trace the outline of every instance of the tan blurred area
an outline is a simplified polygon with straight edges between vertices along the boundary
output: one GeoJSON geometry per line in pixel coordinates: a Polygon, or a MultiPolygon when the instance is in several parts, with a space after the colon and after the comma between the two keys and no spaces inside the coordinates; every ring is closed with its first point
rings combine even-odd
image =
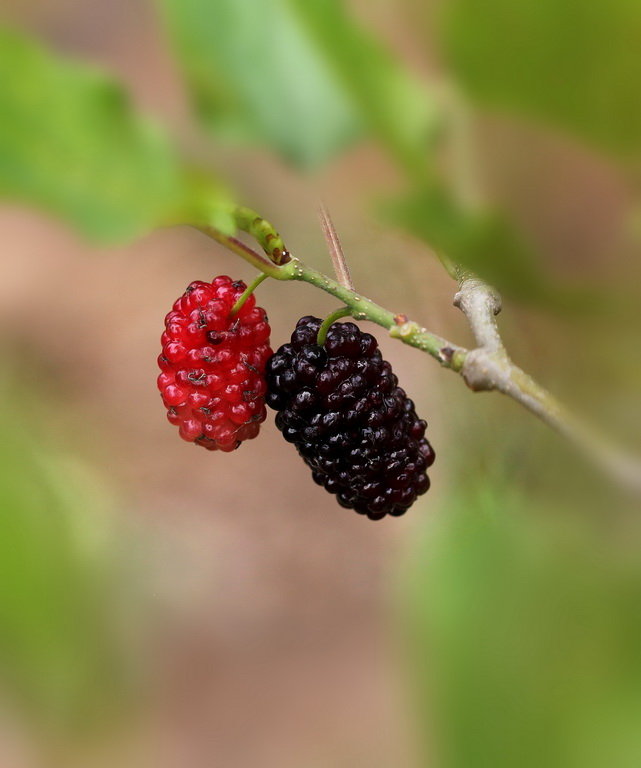
{"type": "MultiPolygon", "coordinates": [[[[224,274],[249,281],[251,268],[196,231],[179,228],[158,231],[131,246],[107,250],[90,249],[57,222],[15,205],[0,209],[3,269],[0,284],[0,341],[12,383],[37,399],[42,445],[86,464],[114,498],[108,522],[122,539],[119,554],[129,565],[121,593],[135,598],[136,627],[129,651],[135,681],[132,708],[93,739],[50,740],[0,698],[0,765],[9,768],[316,768],[410,768],[424,764],[417,751],[411,677],[395,615],[402,562],[425,521],[442,513],[447,492],[466,483],[454,473],[467,429],[472,443],[518,432],[540,457],[558,450],[562,462],[573,462],[555,437],[511,403],[469,393],[459,379],[413,351],[381,337],[382,350],[429,423],[429,436],[438,453],[430,493],[403,518],[371,523],[342,508],[309,478],[308,471],[268,418],[259,437],[229,455],[211,454],[181,441],[167,421],[154,381],[164,314],[190,281],[224,274]]],[[[326,271],[331,268],[315,213],[320,194],[332,213],[361,292],[466,345],[470,334],[452,304],[453,283],[421,244],[374,221],[371,190],[395,186],[394,173],[371,146],[354,149],[312,183],[289,172],[256,150],[218,149],[211,162],[234,181],[239,198],[276,223],[290,249],[326,271]]],[[[613,280],[612,259],[626,260],[632,246],[621,247],[626,189],[608,165],[559,139],[489,119],[481,125],[479,139],[487,149],[489,182],[544,244],[551,271],[560,276],[613,280]]],[[[4,13],[61,49],[110,68],[125,80],[139,106],[165,119],[187,148],[197,151],[201,140],[189,130],[185,97],[156,19],[145,2],[12,1],[4,13]]],[[[508,304],[504,326],[519,361],[562,395],[572,392],[580,408],[592,410],[601,380],[586,347],[577,346],[569,366],[565,349],[582,337],[579,321],[561,317],[555,341],[549,341],[547,320],[537,312],[508,304]]],[[[268,308],[274,348],[285,341],[299,316],[331,312],[333,301],[310,287],[267,281],[258,291],[258,303],[268,308]]],[[[638,389],[624,382],[620,396],[603,405],[605,417],[621,433],[637,434],[641,417],[631,406],[638,389]]],[[[382,27],[392,14],[389,3],[376,3],[372,23],[382,27]]],[[[389,32],[396,42],[407,33],[402,24],[389,32]]],[[[630,268],[631,279],[639,279],[638,263],[630,268]]]]}

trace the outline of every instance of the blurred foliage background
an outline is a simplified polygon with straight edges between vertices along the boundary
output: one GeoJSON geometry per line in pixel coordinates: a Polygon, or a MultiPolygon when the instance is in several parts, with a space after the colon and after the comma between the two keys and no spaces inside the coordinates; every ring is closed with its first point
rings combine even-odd
{"type": "MultiPolygon", "coordinates": [[[[641,532],[638,505],[594,473],[560,438],[500,396],[475,395],[421,354],[382,338],[382,348],[427,419],[437,454],[432,490],[404,518],[371,525],[335,506],[271,425],[232,456],[206,456],[179,441],[165,420],[155,387],[155,361],[164,312],[189,282],[223,273],[250,279],[249,267],[190,229],[163,226],[186,220],[195,205],[228,230],[230,200],[250,205],[274,223],[295,255],[330,270],[314,214],[319,194],[331,208],[360,291],[465,345],[470,333],[451,302],[455,287],[434,255],[445,254],[491,280],[505,295],[501,327],[516,362],[631,449],[641,450],[640,280],[641,4],[633,0],[483,0],[168,0],[129,2],[5,0],[0,31],[0,186],[4,268],[0,294],[0,344],[3,356],[0,483],[0,764],[14,768],[119,766],[369,766],[635,768],[641,763],[641,532]]],[[[266,283],[258,291],[269,312],[275,346],[285,341],[299,315],[333,310],[331,299],[307,287],[266,283]]]]}

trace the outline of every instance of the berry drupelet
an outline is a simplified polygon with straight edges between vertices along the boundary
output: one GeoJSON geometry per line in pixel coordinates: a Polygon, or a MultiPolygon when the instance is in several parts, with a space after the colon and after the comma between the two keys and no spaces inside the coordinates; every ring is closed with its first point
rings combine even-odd
{"type": "Polygon", "coordinates": [[[338,503],[376,520],[388,515],[400,516],[430,487],[426,470],[434,461],[434,452],[425,437],[426,423],[417,417],[413,403],[399,386],[389,363],[383,360],[375,338],[350,322],[336,323],[330,327],[323,347],[317,345],[317,336],[322,320],[307,315],[300,319],[289,343],[280,347],[268,363],[266,371],[268,387],[267,404],[277,411],[276,424],[286,440],[294,444],[302,458],[311,469],[314,480],[337,496],[338,503]]]}
{"type": "Polygon", "coordinates": [[[233,282],[228,276],[218,276],[210,283],[199,281],[192,282],[165,318],[165,331],[161,338],[162,352],[158,360],[162,372],[158,378],[158,386],[171,423],[177,425],[182,438],[211,450],[232,451],[243,441],[257,436],[260,424],[266,417],[264,398],[266,390],[265,365],[272,352],[269,346],[270,327],[264,310],[256,306],[254,296],[250,295],[237,313],[231,317],[232,308],[247,286],[241,281],[233,282]]]}

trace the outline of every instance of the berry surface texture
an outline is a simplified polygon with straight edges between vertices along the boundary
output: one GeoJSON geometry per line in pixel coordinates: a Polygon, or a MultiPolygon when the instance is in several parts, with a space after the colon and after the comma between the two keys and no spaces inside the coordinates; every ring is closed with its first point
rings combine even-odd
{"type": "Polygon", "coordinates": [[[161,372],[158,378],[158,385],[170,422],[178,427],[181,438],[211,450],[232,451],[244,441],[256,437],[260,423],[265,420],[265,366],[272,352],[269,345],[270,329],[264,309],[256,306],[254,296],[250,295],[237,313],[233,317],[230,311],[247,286],[226,276],[218,276],[210,283],[199,281],[192,282],[165,318],[165,330],[161,337],[162,351],[158,359],[161,372]]]}
{"type": "Polygon", "coordinates": [[[425,437],[426,422],[418,418],[412,401],[400,387],[389,363],[383,360],[375,338],[350,322],[332,324],[322,347],[317,344],[317,336],[322,320],[311,316],[300,318],[289,343],[280,347],[267,364],[267,404],[277,411],[276,424],[286,440],[292,443],[311,470],[315,481],[337,497],[339,504],[375,520],[389,515],[400,516],[430,487],[426,469],[434,462],[435,453],[425,437]]]}

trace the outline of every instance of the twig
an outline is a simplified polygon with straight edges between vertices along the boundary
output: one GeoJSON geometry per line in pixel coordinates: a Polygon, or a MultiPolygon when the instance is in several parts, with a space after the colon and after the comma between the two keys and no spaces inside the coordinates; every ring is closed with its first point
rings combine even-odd
{"type": "MultiPolygon", "coordinates": [[[[296,257],[278,266],[234,238],[222,234],[212,227],[200,224],[199,229],[275,279],[303,281],[327,292],[340,300],[356,320],[370,320],[387,329],[390,336],[428,353],[444,367],[459,373],[473,391],[499,391],[522,405],[547,424],[566,437],[596,466],[620,486],[641,497],[641,461],[625,452],[572,413],[511,360],[502,341],[496,319],[501,307],[500,297],[494,289],[475,276],[461,271],[456,272],[459,284],[453,303],[466,315],[477,345],[474,349],[468,350],[428,331],[403,315],[392,313],[353,290],[351,283],[347,286],[308,266],[296,257]]],[[[274,242],[268,222],[260,218],[264,247],[269,248],[274,242]]],[[[331,252],[343,254],[338,243],[338,248],[330,247],[331,252]]],[[[329,221],[329,232],[333,239],[335,233],[329,221]]],[[[278,247],[289,257],[280,240],[278,247]]]]}
{"type": "Polygon", "coordinates": [[[485,391],[496,390],[512,398],[568,439],[589,459],[597,465],[619,485],[641,496],[641,461],[627,454],[598,431],[573,414],[552,395],[512,361],[503,344],[496,319],[501,307],[500,298],[493,288],[473,275],[461,274],[459,278],[459,289],[453,302],[465,314],[476,340],[478,346],[467,353],[460,372],[467,385],[474,391],[485,391]]]}

